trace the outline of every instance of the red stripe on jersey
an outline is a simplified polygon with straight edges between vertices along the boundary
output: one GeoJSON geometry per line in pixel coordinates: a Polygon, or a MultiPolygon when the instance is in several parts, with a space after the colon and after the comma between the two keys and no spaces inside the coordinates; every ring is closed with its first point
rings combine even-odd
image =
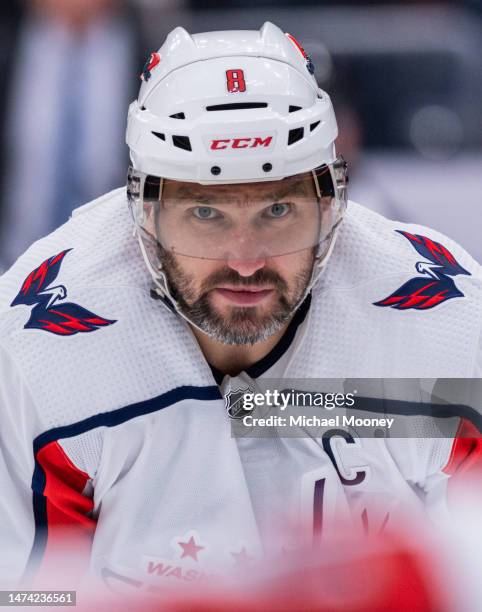
{"type": "Polygon", "coordinates": [[[446,474],[453,477],[460,477],[482,475],[482,436],[477,427],[465,419],[461,419],[453,445],[449,459],[442,471],[446,474]]]}
{"type": "Polygon", "coordinates": [[[45,486],[43,494],[46,499],[47,527],[47,542],[39,573],[37,574],[35,582],[44,588],[58,578],[63,581],[78,580],[87,568],[90,556],[91,547],[96,521],[88,516],[94,506],[94,502],[83,494],[86,485],[90,478],[88,474],[75,466],[57,441],[46,444],[37,454],[37,460],[45,475],[45,486]],[[67,561],[59,568],[59,562],[63,559],[67,561]]]}

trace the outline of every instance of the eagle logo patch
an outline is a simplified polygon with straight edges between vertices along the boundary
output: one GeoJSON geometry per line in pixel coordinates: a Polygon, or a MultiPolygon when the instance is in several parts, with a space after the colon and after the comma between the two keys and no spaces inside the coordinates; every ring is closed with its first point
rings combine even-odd
{"type": "Polygon", "coordinates": [[[420,310],[427,310],[450,299],[465,296],[462,292],[458,289],[452,277],[459,275],[472,275],[460,265],[449,250],[439,243],[433,241],[427,237],[399,230],[395,230],[406,238],[416,250],[426,261],[420,261],[416,263],[415,268],[420,275],[409,280],[393,293],[382,300],[374,303],[375,306],[389,307],[401,310],[413,309],[420,310]]]}
{"type": "Polygon", "coordinates": [[[38,329],[63,336],[70,336],[81,333],[94,331],[101,327],[110,325],[116,322],[97,315],[77,304],[63,301],[67,296],[67,289],[62,285],[50,286],[55,280],[59,272],[64,257],[71,249],[67,249],[47,259],[38,267],[31,272],[24,281],[20,290],[10,306],[24,305],[33,306],[30,317],[24,327],[26,329],[38,329]]]}

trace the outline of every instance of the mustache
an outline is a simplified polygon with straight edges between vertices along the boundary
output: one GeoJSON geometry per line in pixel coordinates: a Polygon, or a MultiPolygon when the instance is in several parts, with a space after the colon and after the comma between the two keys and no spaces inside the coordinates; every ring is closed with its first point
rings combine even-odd
{"type": "Polygon", "coordinates": [[[205,279],[201,286],[201,294],[207,293],[218,285],[227,284],[234,286],[245,287],[255,285],[259,286],[268,285],[276,289],[281,292],[285,292],[288,288],[286,283],[281,276],[272,270],[262,268],[257,270],[251,275],[247,277],[239,275],[236,271],[230,268],[226,267],[215,272],[205,279]]]}

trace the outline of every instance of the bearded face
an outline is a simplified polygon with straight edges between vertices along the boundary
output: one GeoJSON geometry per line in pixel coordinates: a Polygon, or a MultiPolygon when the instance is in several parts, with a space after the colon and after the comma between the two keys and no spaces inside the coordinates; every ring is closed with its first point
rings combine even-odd
{"type": "Polygon", "coordinates": [[[264,260],[222,263],[175,255],[166,251],[160,252],[160,259],[170,287],[171,295],[176,299],[181,313],[210,336],[225,344],[254,344],[264,340],[277,331],[288,321],[304,293],[311,277],[316,249],[311,248],[297,253],[264,260]]]}
{"type": "Polygon", "coordinates": [[[160,189],[158,183],[144,195],[144,229],[156,251],[152,261],[164,272],[171,295],[177,303],[178,309],[189,321],[215,339],[225,344],[250,345],[263,341],[282,328],[292,315],[310,284],[319,240],[325,224],[331,221],[331,198],[317,198],[312,174],[306,173],[297,177],[276,181],[235,185],[203,185],[165,179],[160,189]]]}

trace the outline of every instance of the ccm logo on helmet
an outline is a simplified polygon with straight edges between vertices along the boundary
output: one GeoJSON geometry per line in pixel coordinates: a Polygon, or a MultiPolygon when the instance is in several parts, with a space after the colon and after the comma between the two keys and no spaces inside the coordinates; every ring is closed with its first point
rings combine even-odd
{"type": "Polygon", "coordinates": [[[257,148],[258,147],[269,147],[273,138],[272,136],[267,136],[265,137],[240,137],[225,139],[215,139],[211,140],[210,148],[211,150],[232,149],[257,148]]]}

